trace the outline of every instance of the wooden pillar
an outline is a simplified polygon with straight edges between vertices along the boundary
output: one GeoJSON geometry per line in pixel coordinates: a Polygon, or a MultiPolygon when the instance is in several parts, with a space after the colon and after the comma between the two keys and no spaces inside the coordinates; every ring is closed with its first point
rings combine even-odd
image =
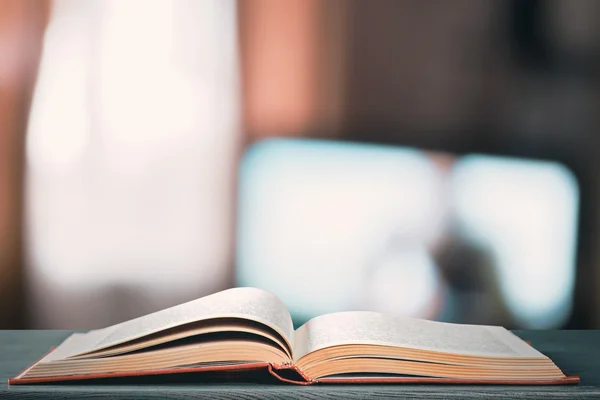
{"type": "Polygon", "coordinates": [[[244,126],[249,139],[254,140],[271,136],[333,136],[337,131],[343,111],[343,91],[345,72],[345,42],[346,2],[342,0],[243,0],[239,3],[239,32],[241,55],[244,126]]]}

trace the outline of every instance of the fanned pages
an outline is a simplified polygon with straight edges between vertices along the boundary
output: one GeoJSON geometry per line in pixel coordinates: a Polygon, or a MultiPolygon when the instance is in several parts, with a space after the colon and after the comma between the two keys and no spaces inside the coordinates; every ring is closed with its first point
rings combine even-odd
{"type": "Polygon", "coordinates": [[[293,324],[289,313],[282,302],[271,293],[255,288],[238,288],[224,291],[125,322],[103,329],[91,331],[86,334],[61,345],[53,353],[51,360],[76,356],[91,353],[122,344],[172,328],[179,327],[194,323],[216,319],[235,318],[245,321],[255,322],[266,325],[274,330],[286,341],[288,346],[293,335],[293,324]]]}
{"type": "Polygon", "coordinates": [[[264,368],[283,381],[304,384],[320,382],[431,382],[547,384],[576,383],[578,378],[568,377],[547,357],[502,327],[451,324],[417,319],[392,317],[372,312],[345,312],[325,315],[312,319],[294,332],[291,316],[281,301],[271,293],[255,288],[235,288],[103,329],[71,335],[58,347],[9,382],[15,384],[140,375],[264,368]],[[295,370],[294,378],[280,372],[284,370],[295,370]]]}

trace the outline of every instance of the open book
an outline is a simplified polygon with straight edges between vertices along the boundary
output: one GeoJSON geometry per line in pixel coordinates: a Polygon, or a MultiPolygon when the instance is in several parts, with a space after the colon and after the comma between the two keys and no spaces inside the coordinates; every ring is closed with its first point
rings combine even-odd
{"type": "Polygon", "coordinates": [[[579,377],[568,377],[547,357],[503,327],[450,324],[417,319],[392,317],[372,312],[342,312],[316,317],[294,331],[291,317],[283,303],[271,293],[255,288],[237,288],[221,292],[103,329],[73,334],[51,352],[9,382],[19,384],[113,377],[215,371],[237,371],[264,368],[280,380],[301,384],[317,383],[398,382],[549,384],[578,383],[579,377]]]}

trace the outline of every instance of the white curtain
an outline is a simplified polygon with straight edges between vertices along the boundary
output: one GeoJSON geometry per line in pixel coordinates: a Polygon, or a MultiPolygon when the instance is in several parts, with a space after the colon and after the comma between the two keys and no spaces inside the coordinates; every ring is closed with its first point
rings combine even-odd
{"type": "Polygon", "coordinates": [[[239,135],[237,39],[235,0],[116,1],[58,0],[45,39],[40,74],[34,97],[27,141],[27,229],[29,296],[35,328],[89,328],[100,327],[196,297],[229,285],[231,249],[233,178],[239,135]]]}

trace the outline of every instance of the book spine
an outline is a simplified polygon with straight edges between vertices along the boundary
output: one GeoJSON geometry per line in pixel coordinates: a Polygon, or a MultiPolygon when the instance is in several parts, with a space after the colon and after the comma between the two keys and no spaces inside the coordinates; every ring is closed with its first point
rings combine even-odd
{"type": "Polygon", "coordinates": [[[314,382],[309,378],[296,366],[290,363],[286,363],[281,365],[269,364],[268,369],[269,373],[279,380],[283,382],[299,385],[304,385],[304,386],[313,384],[314,382]]]}

